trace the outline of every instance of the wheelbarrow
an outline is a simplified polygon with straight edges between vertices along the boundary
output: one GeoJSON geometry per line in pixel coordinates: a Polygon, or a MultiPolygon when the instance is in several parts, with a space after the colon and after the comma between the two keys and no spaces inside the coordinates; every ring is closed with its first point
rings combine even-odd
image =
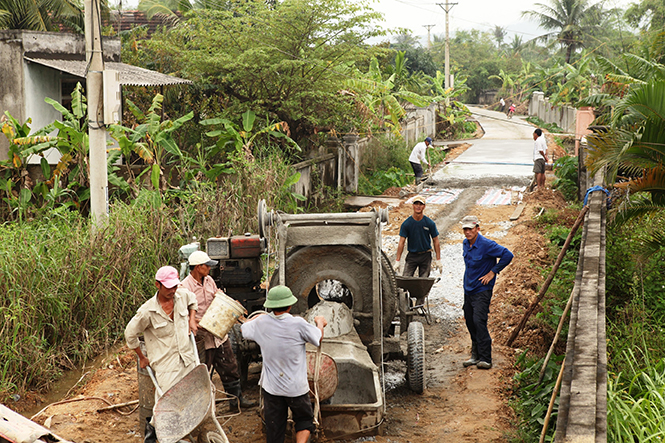
{"type": "Polygon", "coordinates": [[[409,277],[396,275],[395,277],[397,287],[402,290],[404,294],[400,298],[400,318],[402,330],[406,330],[410,321],[410,317],[414,315],[421,315],[425,317],[427,324],[431,324],[432,321],[429,306],[428,295],[431,288],[440,278],[409,277]]]}
{"type": "Polygon", "coordinates": [[[208,432],[203,439],[204,443],[229,443],[227,438],[215,415],[215,409],[214,394],[209,374],[206,365],[200,362],[193,334],[190,334],[196,360],[196,367],[164,393],[159,386],[150,365],[147,369],[157,391],[161,396],[155,405],[153,419],[158,441],[162,443],[175,443],[189,436],[190,441],[194,441],[190,434],[210,416],[217,430],[208,432]]]}

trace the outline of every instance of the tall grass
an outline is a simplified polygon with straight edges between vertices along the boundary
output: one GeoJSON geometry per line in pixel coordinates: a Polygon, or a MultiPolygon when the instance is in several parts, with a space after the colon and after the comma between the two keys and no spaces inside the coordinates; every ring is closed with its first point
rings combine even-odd
{"type": "Polygon", "coordinates": [[[617,443],[630,442],[660,442],[665,440],[665,378],[665,359],[653,361],[649,359],[649,351],[642,348],[642,357],[638,358],[631,350],[624,351],[624,359],[627,363],[626,370],[608,379],[608,441],[617,443]]]}
{"type": "Polygon", "coordinates": [[[88,222],[77,213],[58,210],[37,221],[2,225],[0,229],[0,291],[3,295],[0,304],[0,316],[3,320],[0,330],[0,359],[3,363],[0,395],[15,391],[21,392],[29,387],[46,388],[62,368],[71,368],[80,361],[90,358],[103,347],[118,339],[126,323],[139,305],[154,292],[154,271],[163,264],[172,263],[181,240],[165,212],[149,199],[140,199],[130,205],[119,203],[115,204],[107,227],[92,238],[88,222]]]}
{"type": "Polygon", "coordinates": [[[0,375],[0,402],[10,394],[31,389],[46,389],[63,369],[70,369],[122,338],[124,327],[140,305],[154,294],[154,273],[161,265],[178,265],[178,248],[195,236],[203,242],[211,236],[256,232],[256,210],[258,199],[266,198],[269,208],[292,212],[296,210],[296,201],[288,187],[288,179],[293,173],[279,157],[266,157],[238,167],[239,174],[225,177],[217,183],[192,181],[185,189],[174,189],[162,196],[156,191],[142,190],[131,203],[117,201],[112,204],[108,226],[92,237],[87,218],[65,208],[46,211],[41,218],[26,222],[0,225],[0,375]]]}

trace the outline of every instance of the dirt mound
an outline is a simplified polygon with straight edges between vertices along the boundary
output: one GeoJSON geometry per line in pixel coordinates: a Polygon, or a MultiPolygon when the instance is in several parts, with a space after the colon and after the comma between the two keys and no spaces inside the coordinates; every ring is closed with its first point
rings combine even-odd
{"type": "Polygon", "coordinates": [[[400,195],[401,189],[400,187],[391,187],[383,191],[383,195],[388,196],[393,196],[397,197],[400,195]]]}
{"type": "Polygon", "coordinates": [[[560,209],[565,208],[567,204],[561,193],[547,187],[543,188],[536,187],[534,191],[524,195],[523,201],[529,205],[547,209],[560,209]]]}

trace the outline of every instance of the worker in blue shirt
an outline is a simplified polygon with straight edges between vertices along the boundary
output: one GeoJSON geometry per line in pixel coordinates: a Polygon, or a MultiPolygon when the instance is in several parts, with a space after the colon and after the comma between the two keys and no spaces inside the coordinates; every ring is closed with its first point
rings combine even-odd
{"type": "Polygon", "coordinates": [[[463,309],[466,325],[472,340],[472,357],[463,363],[464,367],[476,365],[480,369],[488,369],[492,367],[491,345],[492,341],[487,326],[488,317],[493,288],[496,281],[496,276],[513,260],[513,254],[506,248],[480,235],[480,230],[478,218],[474,216],[467,216],[462,219],[462,226],[465,238],[463,242],[463,253],[465,265],[464,282],[464,302],[463,309]]]}
{"type": "Polygon", "coordinates": [[[435,222],[428,217],[424,215],[426,200],[425,196],[417,195],[412,200],[413,214],[404,221],[400,228],[399,239],[394,268],[397,273],[411,278],[417,269],[419,277],[428,277],[432,268],[441,273],[442,269],[439,235],[435,222]],[[408,238],[408,253],[405,260],[406,264],[402,272],[400,261],[408,238]],[[436,256],[436,261],[432,264],[432,246],[436,256]]]}

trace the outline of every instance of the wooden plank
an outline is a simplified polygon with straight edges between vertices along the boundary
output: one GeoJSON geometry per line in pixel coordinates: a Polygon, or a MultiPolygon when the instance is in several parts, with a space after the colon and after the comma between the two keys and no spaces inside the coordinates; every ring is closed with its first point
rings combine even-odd
{"type": "Polygon", "coordinates": [[[515,209],[515,210],[509,219],[512,221],[516,220],[519,218],[523,211],[526,206],[525,202],[520,202],[515,209]]]}
{"type": "Polygon", "coordinates": [[[73,443],[54,434],[48,429],[24,417],[2,404],[0,404],[0,440],[4,441],[6,440],[11,443],[18,442],[40,442],[42,437],[49,437],[48,441],[52,442],[73,443]]]}
{"type": "Polygon", "coordinates": [[[363,207],[367,206],[376,201],[390,205],[397,206],[401,203],[402,199],[398,197],[386,196],[350,196],[345,199],[344,205],[352,207],[363,207]]]}

